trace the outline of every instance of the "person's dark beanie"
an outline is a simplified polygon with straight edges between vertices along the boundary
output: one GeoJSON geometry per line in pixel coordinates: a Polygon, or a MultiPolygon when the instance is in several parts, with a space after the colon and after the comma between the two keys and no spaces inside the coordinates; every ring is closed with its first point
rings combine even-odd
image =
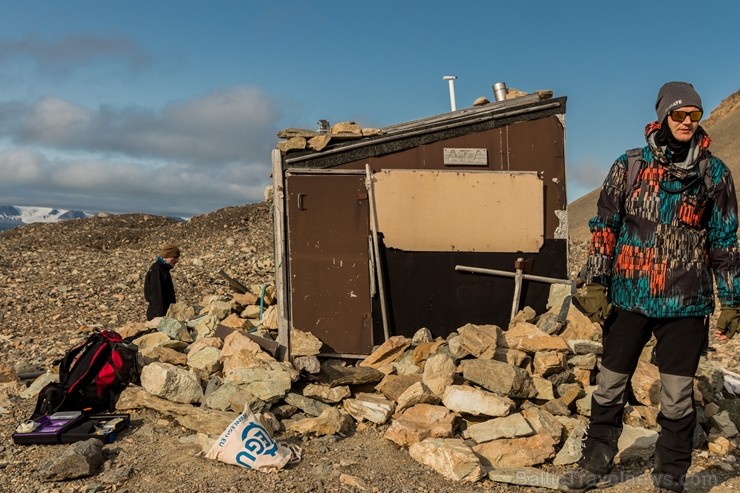
{"type": "Polygon", "coordinates": [[[161,247],[160,252],[160,257],[165,258],[176,258],[180,257],[180,251],[177,245],[171,244],[166,244],[161,247]]]}
{"type": "Polygon", "coordinates": [[[693,106],[698,108],[703,111],[701,98],[694,88],[692,84],[685,82],[674,81],[664,84],[659,90],[656,102],[656,112],[659,123],[664,120],[671,110],[682,107],[693,106]]]}

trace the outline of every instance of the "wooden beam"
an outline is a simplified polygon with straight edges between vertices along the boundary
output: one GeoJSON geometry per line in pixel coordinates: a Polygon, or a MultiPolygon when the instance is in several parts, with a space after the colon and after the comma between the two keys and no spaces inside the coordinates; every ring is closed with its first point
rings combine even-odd
{"type": "Polygon", "coordinates": [[[275,268],[275,276],[277,300],[277,314],[278,336],[277,341],[280,345],[280,352],[279,357],[286,362],[290,357],[290,333],[289,300],[287,281],[287,263],[285,215],[285,186],[283,170],[282,155],[278,149],[273,149],[272,154],[273,206],[274,242],[275,268]]]}

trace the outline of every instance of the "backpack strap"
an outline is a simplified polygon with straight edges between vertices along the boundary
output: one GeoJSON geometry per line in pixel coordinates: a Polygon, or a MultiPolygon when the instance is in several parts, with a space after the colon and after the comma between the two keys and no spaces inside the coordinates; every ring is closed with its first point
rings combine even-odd
{"type": "Polygon", "coordinates": [[[710,196],[714,188],[714,184],[711,176],[707,171],[710,160],[709,156],[704,156],[699,162],[699,175],[703,176],[707,192],[710,196]]]}
{"type": "Polygon", "coordinates": [[[68,380],[72,366],[78,356],[89,346],[91,346],[100,335],[99,331],[95,330],[91,336],[77,346],[71,349],[61,358],[53,362],[59,365],[59,382],[64,385],[68,385],[68,380]]]}
{"type": "Polygon", "coordinates": [[[635,184],[637,177],[645,162],[643,155],[643,148],[633,148],[626,151],[627,156],[626,183],[626,191],[631,191],[635,184]]]}

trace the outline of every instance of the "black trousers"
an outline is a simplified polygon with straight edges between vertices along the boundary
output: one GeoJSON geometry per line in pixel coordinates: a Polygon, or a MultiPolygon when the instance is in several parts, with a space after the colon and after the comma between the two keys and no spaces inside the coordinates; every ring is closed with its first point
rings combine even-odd
{"type": "Polygon", "coordinates": [[[653,480],[656,484],[681,492],[686,473],[691,463],[691,453],[696,420],[693,401],[693,380],[704,346],[706,328],[703,317],[669,318],[650,318],[643,315],[618,309],[610,322],[604,341],[601,372],[598,387],[592,398],[591,418],[584,443],[583,454],[580,464],[594,473],[605,474],[610,470],[613,459],[617,452],[617,442],[622,430],[622,422],[628,382],[635,370],[642,350],[653,334],[656,338],[655,361],[661,374],[661,410],[657,419],[661,429],[656,445],[653,480]]]}

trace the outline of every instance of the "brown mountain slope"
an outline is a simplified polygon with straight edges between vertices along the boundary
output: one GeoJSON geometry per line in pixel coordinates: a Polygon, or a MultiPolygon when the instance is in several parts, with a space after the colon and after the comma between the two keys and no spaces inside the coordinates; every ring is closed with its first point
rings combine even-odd
{"type": "MultiPolygon", "coordinates": [[[[740,180],[740,90],[724,100],[720,104],[702,124],[705,129],[712,138],[713,142],[710,148],[715,155],[722,159],[730,169],[736,181],[740,180]]],[[[600,190],[600,188],[590,192],[569,204],[568,211],[570,239],[578,243],[588,240],[589,234],[587,223],[596,211],[596,204],[600,190]]]]}

